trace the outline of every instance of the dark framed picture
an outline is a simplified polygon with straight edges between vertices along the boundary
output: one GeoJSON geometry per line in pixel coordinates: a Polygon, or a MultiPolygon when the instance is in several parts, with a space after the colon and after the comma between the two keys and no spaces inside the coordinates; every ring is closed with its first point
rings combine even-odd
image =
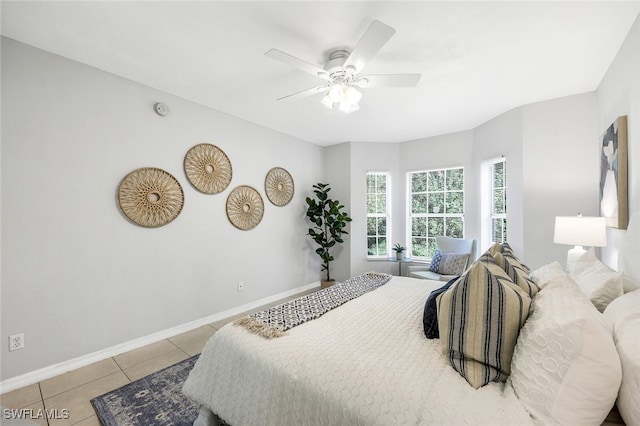
{"type": "Polygon", "coordinates": [[[627,142],[627,116],[620,116],[612,123],[600,138],[600,185],[599,189],[600,211],[600,216],[605,217],[607,226],[626,230],[628,222],[628,165],[627,142]]]}

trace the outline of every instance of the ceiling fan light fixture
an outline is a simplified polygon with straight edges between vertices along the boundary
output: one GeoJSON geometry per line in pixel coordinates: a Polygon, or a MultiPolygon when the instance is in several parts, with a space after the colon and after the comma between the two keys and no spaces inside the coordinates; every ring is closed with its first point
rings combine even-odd
{"type": "Polygon", "coordinates": [[[345,91],[342,86],[341,84],[333,84],[328,93],[329,96],[333,102],[338,103],[343,101],[345,96],[345,91]]]}
{"type": "Polygon", "coordinates": [[[334,103],[331,98],[329,94],[329,92],[327,92],[323,97],[321,101],[321,103],[325,106],[330,109],[333,109],[334,107],[334,103]]]}
{"type": "Polygon", "coordinates": [[[358,104],[362,96],[357,88],[404,87],[415,87],[420,79],[421,74],[387,74],[359,76],[366,65],[391,38],[396,33],[395,29],[379,21],[374,20],[351,51],[340,49],[330,52],[329,57],[323,67],[318,66],[276,49],[269,49],[264,55],[323,79],[325,82],[321,85],[277,99],[294,99],[324,93],[321,103],[332,109],[338,109],[345,112],[352,112],[359,109],[358,104]]]}
{"type": "Polygon", "coordinates": [[[350,84],[344,81],[337,82],[334,82],[320,102],[329,109],[337,109],[345,113],[350,113],[359,110],[358,103],[363,95],[354,87],[350,84]]]}
{"type": "Polygon", "coordinates": [[[351,104],[356,104],[356,106],[362,97],[362,93],[360,92],[352,86],[348,86],[344,91],[344,98],[351,104]]]}

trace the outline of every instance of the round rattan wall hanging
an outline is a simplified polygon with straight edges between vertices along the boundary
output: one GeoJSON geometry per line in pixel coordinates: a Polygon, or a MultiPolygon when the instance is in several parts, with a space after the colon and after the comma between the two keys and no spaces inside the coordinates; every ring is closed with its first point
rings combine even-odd
{"type": "Polygon", "coordinates": [[[253,187],[243,185],[237,187],[232,190],[227,199],[226,208],[228,218],[233,225],[239,229],[244,230],[249,230],[254,228],[261,222],[264,212],[264,204],[261,195],[253,187]]]}
{"type": "Polygon", "coordinates": [[[294,194],[294,182],[288,171],[279,167],[275,167],[268,172],[265,179],[265,191],[268,199],[276,206],[285,206],[290,202],[294,194]]]}
{"type": "Polygon", "coordinates": [[[131,172],[121,181],[118,191],[118,199],[121,210],[129,219],[138,224],[147,227],[159,227],[167,224],[176,218],[182,210],[184,203],[184,195],[181,185],[172,175],[165,171],[157,168],[140,168],[131,172]]]}
{"type": "Polygon", "coordinates": [[[190,149],[185,156],[184,163],[185,172],[189,180],[195,188],[204,193],[211,194],[216,194],[221,192],[227,188],[232,178],[232,169],[231,164],[226,154],[216,146],[211,144],[204,143],[195,146],[190,149]]]}

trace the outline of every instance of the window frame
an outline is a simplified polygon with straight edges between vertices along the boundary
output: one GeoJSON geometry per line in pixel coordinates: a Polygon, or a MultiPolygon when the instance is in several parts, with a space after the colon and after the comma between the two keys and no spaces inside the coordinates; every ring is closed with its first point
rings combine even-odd
{"type": "Polygon", "coordinates": [[[489,164],[490,194],[490,209],[489,216],[490,242],[493,243],[497,242],[501,244],[508,241],[507,225],[508,223],[507,215],[508,211],[507,196],[507,180],[508,180],[506,159],[503,157],[492,160],[489,164]],[[502,163],[503,171],[503,184],[500,188],[495,186],[495,168],[498,163],[502,163]],[[496,213],[496,190],[501,190],[503,194],[504,213],[496,213]],[[501,241],[496,241],[494,227],[494,220],[502,220],[503,224],[502,237],[501,241]]]}
{"type": "MultiPolygon", "coordinates": [[[[504,162],[505,172],[505,195],[506,199],[505,203],[508,204],[509,188],[508,165],[508,158],[504,155],[495,156],[487,158],[481,161],[480,166],[480,242],[479,251],[486,250],[494,244],[493,231],[493,214],[494,204],[493,189],[494,185],[493,182],[494,164],[500,162],[504,162]]],[[[508,205],[506,207],[506,216],[507,228],[509,227],[508,218],[508,205]]],[[[507,240],[508,238],[508,230],[507,232],[507,240]]]]}
{"type": "Polygon", "coordinates": [[[391,201],[391,173],[388,171],[368,171],[365,175],[365,192],[366,228],[366,235],[365,233],[367,252],[367,259],[385,259],[390,257],[392,248],[391,239],[392,222],[391,201]],[[381,195],[378,192],[370,193],[367,183],[369,175],[385,176],[385,194],[386,198],[385,203],[385,213],[369,213],[368,205],[369,195],[381,195]],[[373,255],[369,253],[369,238],[374,237],[377,239],[375,244],[380,244],[378,239],[382,237],[378,232],[378,228],[376,225],[376,235],[370,235],[368,223],[370,218],[384,218],[386,221],[386,233],[383,238],[386,238],[386,253],[373,255]]]}
{"type": "Polygon", "coordinates": [[[435,247],[435,237],[440,235],[429,236],[429,218],[443,217],[443,235],[447,235],[447,226],[446,222],[447,218],[451,218],[460,219],[462,224],[462,234],[459,238],[464,238],[465,234],[465,202],[466,198],[465,183],[465,166],[459,166],[445,167],[411,171],[407,172],[407,224],[406,228],[407,238],[407,249],[408,255],[413,259],[420,261],[430,261],[429,250],[429,238],[433,239],[433,247],[435,247]],[[436,212],[429,211],[429,194],[443,194],[443,204],[446,205],[447,193],[462,193],[462,213],[436,212]],[[428,180],[425,191],[413,192],[413,175],[420,173],[431,173],[434,172],[443,172],[445,177],[443,183],[443,191],[429,191],[428,180]],[[416,238],[426,238],[427,256],[417,255],[414,248],[413,218],[426,218],[426,228],[424,237],[420,236],[416,238]],[[447,190],[447,172],[451,170],[461,170],[462,174],[462,190],[447,190]],[[413,213],[413,198],[415,194],[424,195],[427,205],[426,212],[413,213]]]}

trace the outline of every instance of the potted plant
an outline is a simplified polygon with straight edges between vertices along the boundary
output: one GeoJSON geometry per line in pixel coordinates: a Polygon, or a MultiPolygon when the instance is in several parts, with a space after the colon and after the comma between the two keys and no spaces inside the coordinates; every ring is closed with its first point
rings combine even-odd
{"type": "Polygon", "coordinates": [[[342,234],[349,234],[345,229],[347,222],[353,221],[343,209],[344,207],[339,201],[330,199],[328,195],[331,189],[329,184],[319,183],[314,185],[313,184],[315,199],[307,196],[306,201],[308,206],[306,216],[313,225],[313,227],[308,229],[308,233],[319,246],[316,250],[322,261],[322,271],[326,271],[326,280],[322,280],[321,287],[325,288],[333,284],[334,280],[330,278],[330,262],[335,259],[330,253],[330,249],[338,243],[343,243],[342,234]]]}
{"type": "Polygon", "coordinates": [[[396,256],[398,260],[402,260],[403,258],[403,252],[407,249],[400,244],[398,242],[393,248],[394,251],[396,251],[396,256]]]}

